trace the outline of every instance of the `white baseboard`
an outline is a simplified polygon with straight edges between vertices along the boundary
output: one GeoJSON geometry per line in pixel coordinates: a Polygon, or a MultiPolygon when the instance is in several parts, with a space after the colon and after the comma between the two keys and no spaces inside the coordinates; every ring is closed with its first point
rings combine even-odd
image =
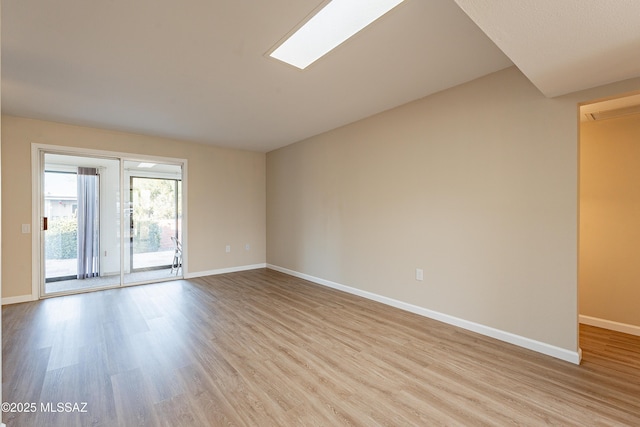
{"type": "Polygon", "coordinates": [[[33,296],[33,295],[28,294],[30,295],[25,295],[10,297],[2,298],[1,303],[3,305],[14,304],[33,301],[37,300],[38,298],[33,296]]]}
{"type": "Polygon", "coordinates": [[[267,263],[260,263],[262,264],[257,264],[241,266],[225,268],[206,271],[196,272],[190,272],[184,276],[185,279],[201,277],[206,276],[223,274],[244,271],[258,269],[267,267],[267,263]]]}
{"type": "Polygon", "coordinates": [[[579,322],[583,324],[602,328],[633,335],[640,336],[640,326],[622,323],[603,319],[584,315],[579,315],[579,322]]]}
{"type": "Polygon", "coordinates": [[[580,364],[581,358],[581,351],[572,351],[528,338],[487,326],[414,305],[390,298],[305,274],[267,263],[266,267],[289,275],[303,279],[325,286],[336,289],[372,300],[445,323],[487,336],[553,357],[576,364],[580,364]]]}

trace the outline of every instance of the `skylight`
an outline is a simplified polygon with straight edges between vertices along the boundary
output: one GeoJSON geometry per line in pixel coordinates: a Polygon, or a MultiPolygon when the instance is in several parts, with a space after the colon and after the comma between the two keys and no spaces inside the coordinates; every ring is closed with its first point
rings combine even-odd
{"type": "Polygon", "coordinates": [[[301,69],[305,68],[354,35],[405,0],[332,0],[322,9],[270,54],[270,56],[301,69]]]}

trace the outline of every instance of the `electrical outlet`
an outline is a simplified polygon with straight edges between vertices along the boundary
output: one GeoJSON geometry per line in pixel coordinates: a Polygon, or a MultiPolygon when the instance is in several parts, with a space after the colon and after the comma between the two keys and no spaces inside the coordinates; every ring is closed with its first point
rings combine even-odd
{"type": "Polygon", "coordinates": [[[230,253],[231,251],[231,247],[230,245],[226,245],[225,251],[227,252],[225,253],[230,253]]]}
{"type": "Polygon", "coordinates": [[[21,229],[22,233],[25,234],[29,234],[31,231],[30,224],[22,224],[21,229]]]}
{"type": "Polygon", "coordinates": [[[416,280],[419,281],[423,281],[424,277],[424,274],[423,269],[416,268],[416,280]]]}
{"type": "Polygon", "coordinates": [[[245,250],[248,251],[251,249],[250,243],[249,245],[248,242],[245,246],[245,250]]]}

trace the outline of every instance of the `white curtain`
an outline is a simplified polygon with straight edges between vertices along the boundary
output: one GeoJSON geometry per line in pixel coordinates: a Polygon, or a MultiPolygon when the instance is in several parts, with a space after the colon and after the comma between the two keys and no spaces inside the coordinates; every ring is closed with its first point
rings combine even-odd
{"type": "Polygon", "coordinates": [[[78,260],[77,279],[83,279],[99,276],[99,176],[98,169],[94,168],[79,167],[77,173],[77,179],[78,189],[77,193],[78,205],[77,213],[78,225],[78,260]]]}

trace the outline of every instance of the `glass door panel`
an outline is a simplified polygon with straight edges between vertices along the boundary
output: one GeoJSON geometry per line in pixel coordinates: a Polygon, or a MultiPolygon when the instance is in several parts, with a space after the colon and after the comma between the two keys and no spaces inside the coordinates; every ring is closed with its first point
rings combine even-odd
{"type": "Polygon", "coordinates": [[[181,167],[174,165],[161,165],[127,161],[125,165],[125,175],[129,183],[129,196],[126,214],[128,252],[126,257],[127,271],[124,279],[125,283],[143,282],[172,277],[181,275],[181,260],[177,250],[181,237],[181,167]]]}
{"type": "Polygon", "coordinates": [[[75,172],[49,170],[45,170],[44,181],[45,194],[44,215],[47,219],[48,231],[44,234],[45,240],[45,277],[47,282],[75,279],[77,275],[77,176],[75,172]]]}
{"type": "Polygon", "coordinates": [[[44,295],[59,293],[76,292],[83,289],[116,286],[120,284],[120,241],[119,192],[120,160],[45,153],[42,195],[42,211],[47,223],[47,229],[43,232],[44,278],[42,291],[44,295]]]}

